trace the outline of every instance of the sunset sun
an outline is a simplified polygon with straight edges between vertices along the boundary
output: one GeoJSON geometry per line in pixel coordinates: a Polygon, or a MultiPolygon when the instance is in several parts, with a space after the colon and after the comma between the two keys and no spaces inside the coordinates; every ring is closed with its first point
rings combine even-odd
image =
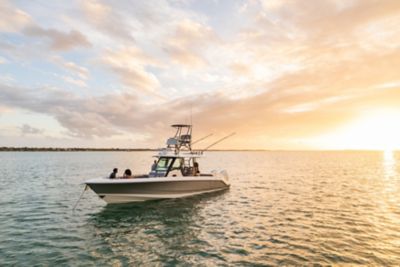
{"type": "Polygon", "coordinates": [[[331,149],[366,149],[392,151],[400,148],[400,110],[379,110],[367,112],[352,121],[348,124],[338,129],[327,135],[323,135],[319,139],[321,146],[331,149]]]}

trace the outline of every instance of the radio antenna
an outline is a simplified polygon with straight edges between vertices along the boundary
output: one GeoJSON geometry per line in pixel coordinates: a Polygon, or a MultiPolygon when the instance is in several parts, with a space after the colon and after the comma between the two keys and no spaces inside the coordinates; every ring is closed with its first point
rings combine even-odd
{"type": "Polygon", "coordinates": [[[191,124],[190,131],[190,137],[191,135],[190,140],[190,148],[192,144],[192,138],[193,128],[192,109],[192,104],[191,102],[190,109],[190,126],[191,124]]]}

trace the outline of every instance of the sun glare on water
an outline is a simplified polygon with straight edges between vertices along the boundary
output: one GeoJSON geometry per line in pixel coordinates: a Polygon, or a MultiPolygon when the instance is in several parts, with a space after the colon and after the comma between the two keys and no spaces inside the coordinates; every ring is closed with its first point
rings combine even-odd
{"type": "Polygon", "coordinates": [[[400,149],[400,111],[386,110],[370,112],[360,117],[349,124],[329,134],[318,137],[317,141],[322,147],[330,149],[367,149],[376,150],[391,151],[400,149]]]}

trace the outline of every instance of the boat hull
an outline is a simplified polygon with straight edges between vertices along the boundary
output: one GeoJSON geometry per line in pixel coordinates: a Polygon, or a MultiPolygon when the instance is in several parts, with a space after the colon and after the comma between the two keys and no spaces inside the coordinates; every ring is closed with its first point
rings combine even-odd
{"type": "Polygon", "coordinates": [[[186,178],[155,178],[133,179],[104,179],[104,178],[89,180],[86,183],[97,195],[109,204],[116,203],[121,203],[138,202],[151,200],[188,197],[196,195],[224,190],[229,188],[229,184],[224,179],[220,179],[213,177],[202,179],[198,177],[186,178]]]}

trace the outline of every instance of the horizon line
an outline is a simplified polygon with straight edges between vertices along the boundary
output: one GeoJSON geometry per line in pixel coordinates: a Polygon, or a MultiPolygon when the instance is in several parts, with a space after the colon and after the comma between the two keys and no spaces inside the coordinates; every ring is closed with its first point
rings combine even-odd
{"type": "MultiPolygon", "coordinates": [[[[130,151],[138,151],[136,152],[145,151],[158,151],[164,148],[118,148],[114,147],[108,148],[81,147],[31,147],[23,146],[19,147],[7,146],[0,146],[0,152],[25,151],[46,151],[50,152],[65,151],[72,151],[70,152],[79,151],[119,151],[123,152],[130,151]]],[[[210,149],[206,151],[212,151],[219,152],[217,151],[247,152],[245,151],[252,152],[304,152],[309,151],[322,152],[326,151],[327,152],[331,151],[334,152],[369,152],[400,151],[400,149],[351,149],[288,149],[255,149],[241,148],[237,149],[231,148],[226,149],[210,149]]],[[[192,149],[195,150],[203,150],[201,149],[192,149]]]]}

